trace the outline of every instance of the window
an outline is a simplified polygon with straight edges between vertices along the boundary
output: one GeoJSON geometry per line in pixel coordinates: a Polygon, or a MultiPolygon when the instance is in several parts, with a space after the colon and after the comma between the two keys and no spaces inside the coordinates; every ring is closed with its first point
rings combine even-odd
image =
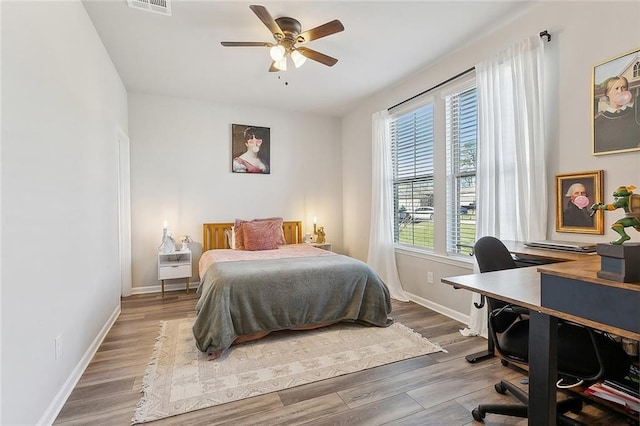
{"type": "Polygon", "coordinates": [[[390,122],[391,134],[394,199],[394,232],[395,242],[425,248],[434,249],[434,227],[433,220],[435,212],[433,206],[434,192],[434,162],[433,153],[434,135],[433,114],[434,108],[433,103],[429,103],[410,112],[397,117],[390,122]]]}
{"type": "Polygon", "coordinates": [[[475,238],[476,216],[476,181],[477,101],[475,83],[471,81],[457,89],[449,89],[447,93],[441,93],[442,98],[419,105],[392,116],[390,124],[393,176],[394,204],[394,235],[396,243],[422,249],[450,254],[469,253],[475,238]],[[442,153],[437,162],[434,155],[438,151],[442,153]],[[445,117],[440,122],[434,121],[434,117],[445,117]]]}
{"type": "Polygon", "coordinates": [[[476,218],[475,214],[476,200],[476,158],[477,136],[477,104],[476,87],[472,86],[445,97],[446,108],[447,182],[447,214],[446,249],[447,253],[469,253],[475,240],[476,218]]]}

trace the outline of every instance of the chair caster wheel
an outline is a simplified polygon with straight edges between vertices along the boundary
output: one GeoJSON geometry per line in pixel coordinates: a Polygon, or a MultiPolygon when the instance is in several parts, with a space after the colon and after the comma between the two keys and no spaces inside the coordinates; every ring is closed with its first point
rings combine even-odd
{"type": "Polygon", "coordinates": [[[485,417],[485,413],[478,408],[476,408],[472,410],[472,415],[475,421],[483,422],[483,420],[485,417]]]}
{"type": "Polygon", "coordinates": [[[503,395],[506,394],[507,389],[501,384],[503,383],[496,383],[498,384],[494,385],[494,390],[495,388],[496,392],[503,395]]]}
{"type": "Polygon", "coordinates": [[[508,366],[509,364],[509,362],[503,359],[500,361],[503,366],[508,366]]]}

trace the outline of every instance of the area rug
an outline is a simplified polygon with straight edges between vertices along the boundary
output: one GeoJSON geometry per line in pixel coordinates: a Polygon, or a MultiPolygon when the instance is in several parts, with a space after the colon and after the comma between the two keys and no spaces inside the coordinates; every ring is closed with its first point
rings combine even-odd
{"type": "Polygon", "coordinates": [[[431,342],[400,323],[396,323],[386,328],[369,327],[351,323],[339,323],[328,327],[306,331],[290,331],[273,333],[260,340],[233,346],[218,359],[209,361],[206,355],[196,348],[192,332],[193,318],[178,320],[162,321],[160,325],[161,330],[143,379],[143,395],[137,407],[131,424],[147,422],[318,381],[426,354],[442,351],[441,347],[431,342]]]}

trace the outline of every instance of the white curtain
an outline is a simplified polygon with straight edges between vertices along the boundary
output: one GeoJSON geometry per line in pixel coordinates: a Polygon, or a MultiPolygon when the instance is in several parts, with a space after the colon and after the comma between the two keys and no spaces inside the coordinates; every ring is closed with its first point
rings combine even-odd
{"type": "MultiPolygon", "coordinates": [[[[544,239],[546,235],[547,221],[547,186],[545,162],[546,156],[543,113],[543,65],[544,41],[537,35],[520,42],[476,65],[478,105],[477,202],[476,238],[491,236],[504,240],[526,241],[544,239]]],[[[487,309],[478,310],[472,304],[469,327],[464,334],[479,334],[486,336],[487,309]]],[[[479,296],[474,294],[474,301],[479,301],[479,296]]]]}
{"type": "Polygon", "coordinates": [[[392,298],[402,301],[409,301],[403,290],[398,274],[395,255],[393,229],[393,200],[391,152],[391,142],[389,126],[389,115],[387,109],[373,114],[372,120],[372,187],[371,222],[369,240],[369,246],[367,262],[378,274],[386,284],[392,298]]]}

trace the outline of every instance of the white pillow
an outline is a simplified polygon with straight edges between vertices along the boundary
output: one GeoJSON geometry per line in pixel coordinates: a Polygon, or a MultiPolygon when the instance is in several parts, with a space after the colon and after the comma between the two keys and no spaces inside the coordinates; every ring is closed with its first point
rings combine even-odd
{"type": "Polygon", "coordinates": [[[226,230],[225,232],[226,238],[227,236],[227,241],[230,248],[235,250],[236,249],[235,238],[235,230],[233,225],[230,230],[226,230]]]}

